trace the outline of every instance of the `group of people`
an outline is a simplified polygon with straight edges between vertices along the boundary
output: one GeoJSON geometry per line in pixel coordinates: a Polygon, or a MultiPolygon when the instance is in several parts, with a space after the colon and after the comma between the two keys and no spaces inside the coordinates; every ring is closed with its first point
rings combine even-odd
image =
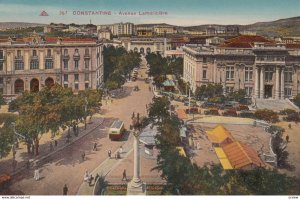
{"type": "Polygon", "coordinates": [[[98,174],[94,177],[93,178],[92,174],[89,173],[88,170],[86,170],[84,176],[84,181],[88,183],[90,187],[92,184],[92,182],[94,178],[94,182],[95,184],[98,178],[99,178],[99,174],[97,173],[98,174]]]}
{"type": "MultiPolygon", "coordinates": [[[[115,159],[120,159],[121,157],[122,152],[123,154],[123,148],[121,145],[118,151],[117,151],[115,155],[115,159]]],[[[111,150],[108,150],[108,156],[111,160],[112,157],[112,153],[111,150]]]]}

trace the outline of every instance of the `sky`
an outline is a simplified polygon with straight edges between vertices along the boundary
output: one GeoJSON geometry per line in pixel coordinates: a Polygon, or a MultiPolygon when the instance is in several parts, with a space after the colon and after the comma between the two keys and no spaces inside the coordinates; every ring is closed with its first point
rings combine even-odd
{"type": "Polygon", "coordinates": [[[143,23],[166,23],[185,26],[207,24],[248,24],[265,21],[271,21],[279,19],[300,16],[300,0],[0,0],[0,22],[18,22],[53,23],[74,23],[85,24],[91,22],[94,24],[107,24],[121,22],[131,22],[136,24],[143,23]],[[111,12],[111,15],[77,15],[77,11],[106,11],[111,12]],[[164,15],[139,15],[145,12],[159,12],[160,10],[164,15]],[[120,12],[128,12],[135,13],[135,15],[129,16],[120,15],[120,12]],[[43,10],[47,12],[49,16],[39,16],[43,10]]]}

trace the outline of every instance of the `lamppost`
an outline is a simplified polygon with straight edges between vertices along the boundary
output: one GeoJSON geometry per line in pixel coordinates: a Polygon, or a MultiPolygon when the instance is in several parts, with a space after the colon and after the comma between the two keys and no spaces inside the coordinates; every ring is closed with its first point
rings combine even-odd
{"type": "Polygon", "coordinates": [[[139,138],[141,127],[141,125],[139,113],[135,116],[133,112],[132,119],[132,131],[134,138],[133,146],[134,148],[134,174],[132,180],[128,183],[127,190],[127,195],[146,195],[146,193],[145,184],[141,181],[140,176],[140,162],[139,143],[139,138]]]}

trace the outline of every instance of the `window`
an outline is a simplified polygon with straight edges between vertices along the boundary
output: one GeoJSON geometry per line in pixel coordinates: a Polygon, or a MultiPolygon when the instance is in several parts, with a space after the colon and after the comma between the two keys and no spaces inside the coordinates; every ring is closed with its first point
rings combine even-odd
{"type": "Polygon", "coordinates": [[[203,57],[203,63],[207,63],[207,58],[205,57],[203,57]]]}
{"type": "Polygon", "coordinates": [[[4,55],[3,50],[0,50],[0,59],[3,59],[4,57],[4,55]]]}
{"type": "Polygon", "coordinates": [[[21,57],[21,50],[17,50],[17,57],[21,57]]]}
{"type": "Polygon", "coordinates": [[[39,64],[38,60],[31,60],[30,65],[30,69],[39,69],[39,64]]]}
{"type": "Polygon", "coordinates": [[[85,68],[88,69],[89,67],[89,60],[85,60],[85,68]]]}
{"type": "Polygon", "coordinates": [[[23,61],[17,60],[15,62],[15,70],[24,70],[24,65],[23,61]]]}
{"type": "Polygon", "coordinates": [[[266,67],[265,70],[265,81],[267,82],[271,82],[273,77],[273,71],[274,73],[273,68],[274,67],[266,67]]]}
{"type": "Polygon", "coordinates": [[[85,89],[89,89],[89,83],[85,83],[85,89]]]}
{"type": "Polygon", "coordinates": [[[253,88],[251,87],[245,87],[246,95],[248,96],[252,96],[252,94],[253,88]]]}
{"type": "Polygon", "coordinates": [[[251,67],[245,67],[245,81],[247,82],[252,81],[253,72],[253,68],[251,67]]]}
{"type": "Polygon", "coordinates": [[[203,70],[202,78],[205,79],[207,79],[207,71],[205,70],[203,70]]]}
{"type": "Polygon", "coordinates": [[[68,74],[64,74],[64,81],[67,82],[68,82],[68,74]]]}
{"type": "Polygon", "coordinates": [[[65,60],[63,61],[64,65],[64,69],[68,69],[68,60],[65,60]]]}
{"type": "Polygon", "coordinates": [[[68,55],[68,49],[64,49],[64,54],[65,56],[68,55]]]}
{"type": "Polygon", "coordinates": [[[75,83],[75,90],[78,90],[79,88],[79,84],[77,83],[75,83]]]}
{"type": "Polygon", "coordinates": [[[3,83],[3,78],[1,76],[0,81],[0,85],[4,84],[3,83]]]}
{"type": "Polygon", "coordinates": [[[51,50],[49,48],[47,51],[47,56],[50,57],[51,55],[51,50]]]}
{"type": "Polygon", "coordinates": [[[284,82],[292,82],[293,69],[291,68],[285,68],[284,71],[284,82]]]}
{"type": "Polygon", "coordinates": [[[89,73],[85,73],[85,81],[89,81],[89,73]]]}
{"type": "Polygon", "coordinates": [[[89,55],[89,49],[87,47],[85,50],[85,55],[89,55]]]}
{"type": "Polygon", "coordinates": [[[75,49],[75,53],[78,53],[79,52],[78,49],[75,49]]]}
{"type": "Polygon", "coordinates": [[[51,60],[46,60],[45,63],[45,69],[53,69],[53,61],[51,60]]]}
{"type": "Polygon", "coordinates": [[[68,84],[64,84],[64,88],[68,88],[68,84]]]}
{"type": "Polygon", "coordinates": [[[292,96],[292,88],[284,88],[284,95],[288,97],[292,96]]]}
{"type": "Polygon", "coordinates": [[[74,77],[75,81],[79,81],[79,74],[74,74],[74,77]]]}
{"type": "Polygon", "coordinates": [[[230,81],[234,80],[234,67],[232,66],[230,67],[226,67],[226,81],[230,81]]]}
{"type": "Polygon", "coordinates": [[[75,60],[75,69],[78,69],[79,65],[79,61],[77,60],[75,60]]]}
{"type": "Polygon", "coordinates": [[[1,60],[0,62],[0,71],[3,71],[3,66],[4,64],[1,60]]]}
{"type": "Polygon", "coordinates": [[[32,54],[33,56],[37,56],[37,51],[35,50],[33,50],[32,54]]]}

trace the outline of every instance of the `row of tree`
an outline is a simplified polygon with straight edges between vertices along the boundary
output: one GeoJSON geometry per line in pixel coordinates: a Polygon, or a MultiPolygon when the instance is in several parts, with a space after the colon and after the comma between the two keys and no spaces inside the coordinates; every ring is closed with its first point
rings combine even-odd
{"type": "Polygon", "coordinates": [[[201,167],[192,163],[188,157],[180,156],[176,147],[181,145],[180,132],[180,128],[182,124],[176,116],[168,114],[168,109],[169,103],[166,102],[167,98],[156,98],[148,107],[149,117],[156,121],[159,121],[159,132],[156,137],[156,146],[160,152],[157,158],[158,167],[152,168],[161,171],[161,177],[167,181],[167,184],[163,192],[164,193],[178,195],[176,194],[189,195],[214,195],[218,194],[222,195],[229,194],[236,195],[243,194],[268,195],[299,194],[298,185],[300,180],[278,173],[277,171],[263,168],[258,168],[251,170],[225,170],[219,165],[209,165],[201,167]],[[162,110],[160,112],[154,111],[158,109],[162,110]]]}
{"type": "Polygon", "coordinates": [[[130,76],[132,71],[135,67],[139,67],[139,66],[141,62],[140,54],[136,52],[131,51],[127,52],[125,48],[121,47],[107,46],[109,47],[104,47],[104,53],[103,51],[104,61],[104,79],[106,87],[110,90],[116,89],[121,87],[125,82],[126,78],[131,78],[130,76]]]}
{"type": "MultiPolygon", "coordinates": [[[[65,88],[57,84],[56,84],[51,87],[46,87],[38,92],[28,92],[26,91],[9,104],[9,108],[18,112],[15,128],[16,132],[20,135],[22,139],[27,145],[27,149],[28,153],[32,152],[38,155],[39,151],[39,141],[42,135],[50,131],[54,136],[61,129],[68,129],[70,134],[70,130],[72,127],[76,137],[78,134],[78,124],[81,122],[85,122],[85,128],[86,126],[86,121],[88,116],[92,117],[92,115],[98,111],[101,105],[102,91],[98,90],[89,90],[81,91],[77,94],[74,94],[70,88],[65,88]],[[34,146],[34,152],[32,146],[34,146]]],[[[2,152],[8,151],[11,144],[11,139],[6,139],[6,149],[2,152]]],[[[11,124],[6,122],[3,128],[7,128],[12,129],[11,124]]],[[[8,131],[9,134],[12,131],[8,131]]]]}
{"type": "Polygon", "coordinates": [[[183,73],[183,58],[169,57],[162,57],[162,55],[158,53],[150,53],[146,55],[147,64],[148,63],[150,67],[149,74],[151,76],[152,76],[157,86],[161,86],[164,81],[166,80],[166,76],[167,74],[174,75],[178,77],[181,77],[183,73]]]}

